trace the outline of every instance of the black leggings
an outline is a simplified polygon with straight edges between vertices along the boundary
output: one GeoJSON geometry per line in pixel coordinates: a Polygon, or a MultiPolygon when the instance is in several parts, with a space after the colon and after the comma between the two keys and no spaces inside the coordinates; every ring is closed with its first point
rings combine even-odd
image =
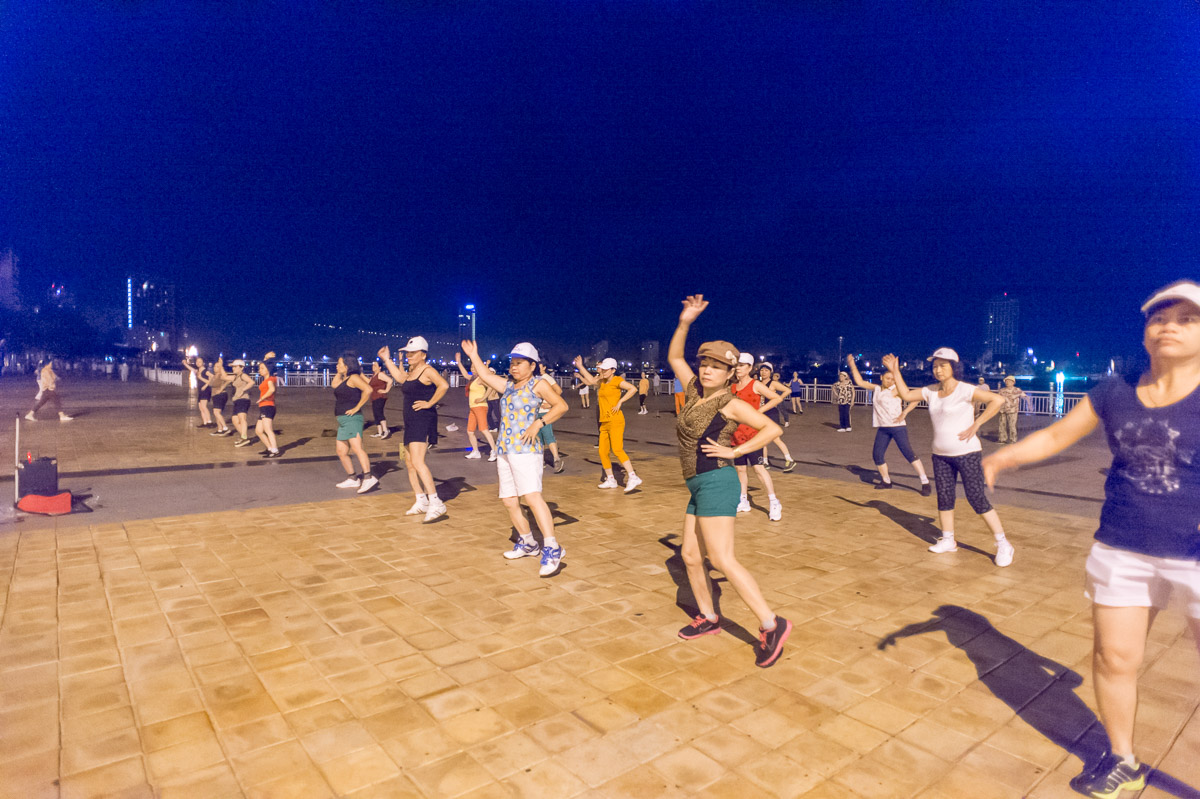
{"type": "Polygon", "coordinates": [[[842,429],[850,428],[851,424],[850,417],[850,405],[846,404],[838,404],[839,422],[839,428],[842,429]]]}
{"type": "Polygon", "coordinates": [[[905,426],[892,426],[890,427],[880,427],[876,429],[876,435],[873,447],[873,461],[877,467],[885,463],[885,453],[893,439],[903,456],[910,464],[918,459],[911,447],[905,426]]]}
{"type": "Polygon", "coordinates": [[[981,466],[982,454],[978,451],[959,456],[950,456],[932,455],[932,460],[939,511],[952,511],[955,507],[957,475],[961,475],[966,497],[973,510],[981,515],[993,509],[986,495],[984,478],[981,466]]]}
{"type": "Polygon", "coordinates": [[[640,410],[645,408],[646,394],[639,393],[638,396],[640,406],[640,410]]]}
{"type": "Polygon", "coordinates": [[[387,401],[386,397],[375,399],[372,400],[372,411],[375,425],[382,425],[386,423],[385,410],[385,406],[387,401]]]}

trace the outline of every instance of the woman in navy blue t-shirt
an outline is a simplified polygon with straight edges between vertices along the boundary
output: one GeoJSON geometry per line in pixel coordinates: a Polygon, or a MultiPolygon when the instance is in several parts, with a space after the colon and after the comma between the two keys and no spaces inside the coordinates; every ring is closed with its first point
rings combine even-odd
{"type": "Polygon", "coordinates": [[[1141,307],[1146,319],[1143,344],[1150,358],[1150,370],[1135,378],[1113,377],[1101,383],[1059,422],[985,458],[982,465],[989,486],[1001,471],[1040,461],[1065,450],[1102,424],[1114,459],[1105,484],[1105,498],[1095,542],[1087,562],[1087,593],[1094,603],[1094,680],[1097,703],[1113,749],[1099,764],[1087,765],[1071,786],[1092,796],[1114,796],[1121,790],[1141,790],[1150,769],[1136,760],[1132,746],[1137,704],[1137,674],[1143,659],[1147,635],[1156,613],[1165,607],[1173,591],[1182,594],[1194,639],[1200,642],[1200,285],[1183,280],[1159,290],[1141,307]]]}

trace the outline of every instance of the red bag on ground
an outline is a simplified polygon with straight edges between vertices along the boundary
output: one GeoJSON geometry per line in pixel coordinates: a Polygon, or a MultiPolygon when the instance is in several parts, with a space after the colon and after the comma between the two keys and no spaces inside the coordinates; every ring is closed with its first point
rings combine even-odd
{"type": "Polygon", "coordinates": [[[72,503],[72,496],[70,492],[65,492],[52,496],[45,496],[33,494],[28,494],[21,498],[17,504],[17,508],[25,512],[46,515],[65,515],[71,513],[72,503]]]}

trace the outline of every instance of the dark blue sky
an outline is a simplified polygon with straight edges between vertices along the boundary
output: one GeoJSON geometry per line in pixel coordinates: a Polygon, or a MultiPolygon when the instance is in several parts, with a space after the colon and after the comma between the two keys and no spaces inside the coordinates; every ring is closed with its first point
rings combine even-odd
{"type": "Polygon", "coordinates": [[[918,350],[946,343],[977,356],[986,297],[1005,290],[1023,301],[1023,344],[1103,351],[1136,348],[1138,303],[1155,285],[1196,275],[1200,239],[1200,8],[1193,2],[641,2],[170,2],[52,3],[13,0],[0,9],[0,245],[16,248],[28,283],[66,281],[86,303],[118,305],[122,275],[131,268],[176,280],[190,330],[226,333],[211,344],[256,346],[315,321],[400,330],[449,329],[459,302],[479,303],[482,337],[573,340],[668,338],[682,294],[701,290],[715,301],[698,334],[762,348],[834,349],[840,333],[852,348],[918,350]]]}

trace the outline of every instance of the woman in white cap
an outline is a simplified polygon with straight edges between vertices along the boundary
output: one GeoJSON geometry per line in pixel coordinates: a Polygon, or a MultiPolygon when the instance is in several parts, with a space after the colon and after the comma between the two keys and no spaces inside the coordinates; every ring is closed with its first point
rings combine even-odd
{"type": "Polygon", "coordinates": [[[404,442],[410,484],[416,496],[415,502],[405,515],[424,514],[424,521],[431,521],[446,513],[446,506],[438,496],[432,474],[426,463],[426,455],[430,445],[436,444],[438,433],[437,405],[448,389],[448,384],[438,371],[427,363],[428,343],[424,337],[417,336],[410,339],[403,349],[407,362],[407,370],[393,361],[388,347],[381,348],[378,353],[389,373],[400,388],[403,398],[404,442]]]}
{"type": "Polygon", "coordinates": [[[580,379],[588,386],[596,386],[596,397],[599,416],[599,454],[606,478],[597,486],[603,489],[620,487],[613,474],[612,457],[616,458],[626,472],[625,493],[629,493],[642,484],[641,478],[636,475],[631,461],[623,448],[625,421],[621,406],[637,394],[637,387],[617,374],[618,362],[611,357],[603,359],[598,365],[599,376],[593,376],[587,369],[580,355],[573,360],[580,379]]]}
{"type": "Polygon", "coordinates": [[[907,433],[906,418],[919,404],[915,402],[905,404],[896,391],[895,377],[889,371],[882,374],[879,386],[865,381],[857,368],[854,355],[847,355],[847,361],[855,385],[870,392],[873,412],[873,422],[876,432],[872,453],[873,461],[880,476],[880,482],[875,484],[875,489],[889,489],[893,487],[885,457],[889,445],[894,441],[903,456],[915,469],[920,479],[922,496],[931,495],[931,487],[924,466],[911,447],[907,433]]]}
{"type": "Polygon", "coordinates": [[[759,641],[755,647],[756,665],[766,668],[777,662],[793,623],[777,615],[767,603],[754,577],[739,563],[734,554],[736,500],[739,483],[734,470],[729,468],[735,460],[761,449],[782,434],[781,428],[756,408],[738,399],[729,389],[740,353],[726,341],[711,341],[700,345],[698,375],[685,358],[686,339],[691,323],[708,307],[701,294],[685,298],[678,325],[669,344],[668,359],[675,376],[685,384],[685,403],[676,424],[682,470],[691,497],[685,515],[681,554],[699,613],[692,622],[680,630],[678,636],[687,640],[722,632],[705,563],[705,551],[713,566],[724,574],[741,599],[759,619],[759,641]],[[734,433],[743,425],[755,431],[753,437],[740,444],[733,444],[734,433]]]}
{"type": "MultiPolygon", "coordinates": [[[[734,370],[734,381],[730,389],[733,396],[743,401],[750,407],[765,414],[782,401],[781,397],[755,378],[752,373],[754,358],[751,353],[741,352],[734,370]]],[[[734,461],[740,485],[740,496],[736,513],[747,513],[751,511],[748,495],[748,467],[752,467],[768,493],[768,516],[771,521],[779,521],[782,517],[782,506],[774,491],[773,481],[758,456],[745,451],[734,461]]],[[[741,424],[734,431],[732,441],[735,448],[754,438],[758,430],[751,425],[741,424]]]]}
{"type": "Polygon", "coordinates": [[[961,476],[965,494],[973,510],[981,516],[994,536],[997,545],[996,566],[1004,567],[1012,564],[1014,549],[1007,539],[999,516],[987,497],[981,465],[981,443],[977,435],[979,429],[1001,410],[1005,399],[988,390],[963,382],[959,356],[953,349],[944,347],[936,350],[929,358],[936,384],[915,391],[907,386],[900,372],[898,359],[892,354],[884,356],[883,363],[893,376],[897,393],[902,400],[913,403],[926,401],[933,430],[932,461],[942,537],[928,549],[939,554],[957,551],[954,522],[957,478],[961,476]],[[986,411],[977,419],[974,415],[974,403],[986,403],[986,411]]]}
{"type": "Polygon", "coordinates": [[[254,379],[245,372],[246,362],[241,359],[236,359],[230,364],[234,374],[229,384],[233,387],[232,401],[233,405],[232,423],[239,436],[233,446],[238,447],[250,446],[251,441],[248,437],[248,413],[251,401],[249,392],[256,386],[254,379]]]}
{"type": "Polygon", "coordinates": [[[1056,456],[1102,424],[1114,459],[1105,481],[1105,499],[1087,566],[1087,594],[1093,603],[1094,651],[1094,684],[1099,712],[1112,750],[1070,782],[1074,790],[1096,797],[1116,797],[1121,790],[1142,790],[1150,769],[1136,760],[1133,743],[1138,694],[1137,677],[1144,658],[1147,636],[1157,612],[1167,607],[1171,594],[1179,591],[1194,641],[1200,646],[1200,293],[1195,282],[1183,281],[1161,288],[1140,308],[1145,316],[1143,345],[1149,357],[1149,367],[1142,375],[1114,376],[1100,383],[1060,421],[984,458],[983,469],[990,486],[1001,472],[1056,456]]]}
{"type": "Polygon", "coordinates": [[[497,375],[480,359],[476,342],[462,341],[461,348],[470,359],[477,378],[501,394],[502,414],[497,446],[497,466],[499,481],[499,495],[519,536],[512,549],[503,554],[510,560],[541,555],[540,576],[549,577],[558,572],[566,549],[556,540],[552,514],[542,495],[543,449],[538,433],[565,413],[568,406],[549,381],[538,377],[539,355],[532,343],[518,343],[510,354],[509,379],[497,375]],[[530,507],[544,541],[538,545],[521,508],[521,499],[530,507]],[[538,414],[544,402],[549,408],[543,417],[538,414]]]}

